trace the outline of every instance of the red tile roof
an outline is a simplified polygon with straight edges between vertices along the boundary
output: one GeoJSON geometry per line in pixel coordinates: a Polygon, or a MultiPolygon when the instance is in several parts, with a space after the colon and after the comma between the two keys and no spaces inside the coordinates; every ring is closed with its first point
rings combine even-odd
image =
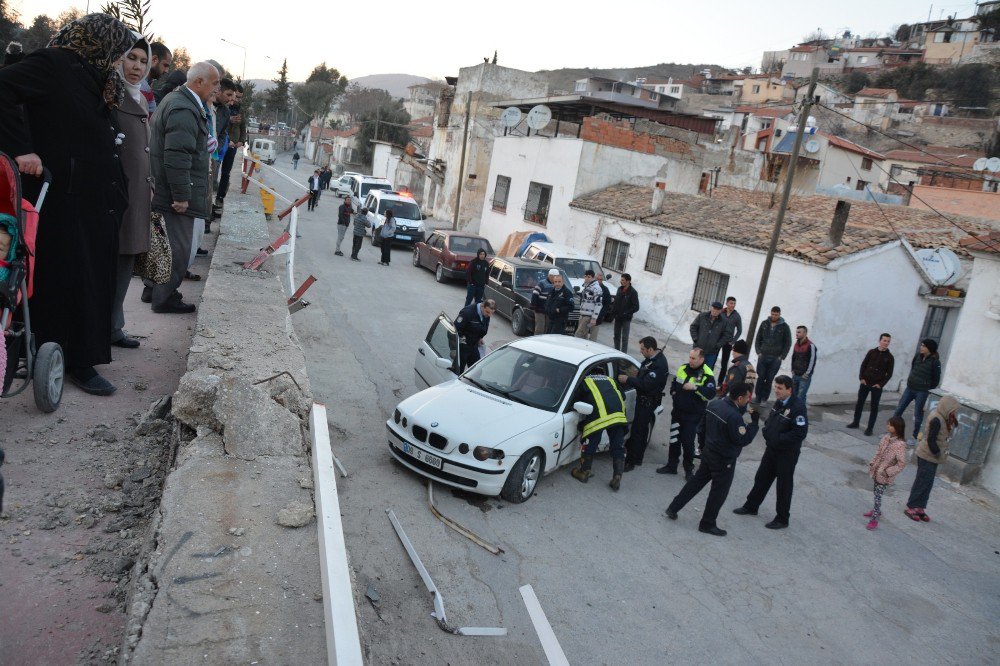
{"type": "Polygon", "coordinates": [[[984,153],[972,150],[962,150],[929,146],[923,150],[927,152],[911,149],[899,149],[888,151],[885,155],[886,160],[896,160],[923,164],[971,168],[977,159],[985,157],[984,153]]]}
{"type": "Polygon", "coordinates": [[[877,160],[885,160],[884,156],[860,145],[843,138],[820,132],[822,136],[826,137],[830,144],[844,150],[860,154],[867,157],[877,160]]]}
{"type": "Polygon", "coordinates": [[[987,234],[966,237],[960,241],[961,247],[968,251],[973,251],[989,253],[1000,255],[1000,231],[994,231],[987,234]]]}
{"type": "Polygon", "coordinates": [[[887,97],[892,94],[896,94],[896,89],[878,88],[864,88],[855,93],[855,97],[887,97]]]}

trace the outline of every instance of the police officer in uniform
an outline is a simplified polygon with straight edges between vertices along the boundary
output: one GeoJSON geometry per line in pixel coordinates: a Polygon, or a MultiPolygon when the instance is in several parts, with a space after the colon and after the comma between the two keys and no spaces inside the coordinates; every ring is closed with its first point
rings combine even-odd
{"type": "Polygon", "coordinates": [[[479,347],[488,330],[491,316],[495,310],[496,306],[494,299],[487,299],[479,303],[474,303],[462,309],[454,321],[456,330],[460,338],[461,346],[460,372],[464,371],[466,367],[473,365],[480,359],[479,347]]]}
{"type": "Polygon", "coordinates": [[[747,382],[755,385],[757,376],[755,370],[748,357],[749,347],[748,343],[744,340],[737,340],[731,347],[733,362],[726,372],[724,379],[721,385],[721,392],[725,393],[730,385],[740,382],[747,382]]]}
{"type": "Polygon", "coordinates": [[[632,423],[628,440],[625,445],[626,453],[625,472],[631,471],[637,466],[641,466],[649,437],[649,432],[654,416],[655,409],[660,406],[668,377],[668,364],[662,352],[657,347],[657,341],[650,335],[639,340],[639,350],[644,359],[636,376],[630,377],[624,374],[618,375],[618,382],[626,388],[633,388],[637,390],[636,410],[632,423]]]}
{"type": "Polygon", "coordinates": [[[765,422],[762,433],[766,444],[766,448],[755,476],[754,484],[743,506],[733,510],[736,515],[756,515],[773,482],[777,479],[776,504],[776,518],[764,526],[770,529],[782,529],[788,527],[793,485],[794,470],[800,453],[801,445],[808,432],[806,408],[793,394],[793,379],[785,374],[773,380],[776,400],[765,422]]]}
{"type": "Polygon", "coordinates": [[[706,444],[698,470],[672,501],[665,512],[668,518],[676,520],[679,511],[710,482],[711,487],[698,531],[717,536],[724,536],[728,533],[716,526],[716,518],[727,496],[733,479],[736,461],[743,448],[751,443],[758,430],[759,412],[750,410],[751,422],[748,426],[744,420],[744,413],[752,397],[753,385],[741,382],[730,387],[727,397],[713,400],[706,409],[704,425],[706,444]]]}
{"type": "Polygon", "coordinates": [[[680,367],[670,389],[673,402],[671,416],[672,422],[678,424],[678,439],[670,443],[667,464],[655,471],[661,474],[676,474],[683,449],[683,463],[686,480],[693,478],[695,440],[708,403],[716,394],[716,389],[714,373],[705,363],[704,355],[701,349],[696,347],[689,352],[689,362],[680,367]]]}
{"type": "Polygon", "coordinates": [[[593,407],[592,413],[582,419],[580,424],[583,450],[579,466],[571,470],[572,476],[585,484],[592,475],[591,470],[593,459],[604,431],[608,433],[613,464],[613,475],[609,485],[615,491],[619,490],[625,462],[624,438],[627,422],[624,399],[615,382],[603,372],[603,368],[598,367],[584,379],[574,399],[575,402],[584,402],[593,407]]]}

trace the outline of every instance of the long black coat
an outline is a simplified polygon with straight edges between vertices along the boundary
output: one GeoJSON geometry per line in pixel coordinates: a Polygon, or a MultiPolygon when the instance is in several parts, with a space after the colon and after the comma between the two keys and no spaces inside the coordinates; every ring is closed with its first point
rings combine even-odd
{"type": "MultiPolygon", "coordinates": [[[[63,347],[67,367],[72,370],[111,362],[110,343],[119,223],[127,202],[124,178],[117,156],[111,116],[102,100],[102,87],[76,54],[66,49],[46,48],[31,53],[19,63],[0,69],[0,149],[13,157],[36,152],[54,177],[40,217],[34,271],[34,294],[30,302],[32,322],[38,344],[55,341],[63,347]]],[[[34,202],[41,182],[33,177],[23,178],[25,196],[34,202]]]]}

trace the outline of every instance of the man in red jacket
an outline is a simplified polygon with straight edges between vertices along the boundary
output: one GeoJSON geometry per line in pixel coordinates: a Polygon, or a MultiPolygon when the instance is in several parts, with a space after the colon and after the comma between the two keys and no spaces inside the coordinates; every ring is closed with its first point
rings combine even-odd
{"type": "Polygon", "coordinates": [[[879,339],[878,346],[867,353],[861,365],[859,374],[860,386],[853,421],[846,427],[854,429],[859,428],[865,401],[871,394],[871,410],[865,434],[871,437],[877,418],[879,403],[883,389],[892,376],[894,369],[894,357],[888,349],[892,336],[888,333],[882,333],[879,339]]]}

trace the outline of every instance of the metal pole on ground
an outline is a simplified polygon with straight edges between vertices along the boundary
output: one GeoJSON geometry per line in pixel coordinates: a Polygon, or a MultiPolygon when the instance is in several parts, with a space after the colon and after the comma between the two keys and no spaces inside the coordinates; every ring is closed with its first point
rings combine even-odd
{"type": "Polygon", "coordinates": [[[796,167],[802,144],[809,112],[813,104],[818,75],[818,68],[814,68],[811,75],[809,89],[799,114],[798,127],[786,175],[785,184],[756,296],[752,315],[746,330],[746,342],[752,347],[767,285],[782,226],[790,197],[796,167]]]}

